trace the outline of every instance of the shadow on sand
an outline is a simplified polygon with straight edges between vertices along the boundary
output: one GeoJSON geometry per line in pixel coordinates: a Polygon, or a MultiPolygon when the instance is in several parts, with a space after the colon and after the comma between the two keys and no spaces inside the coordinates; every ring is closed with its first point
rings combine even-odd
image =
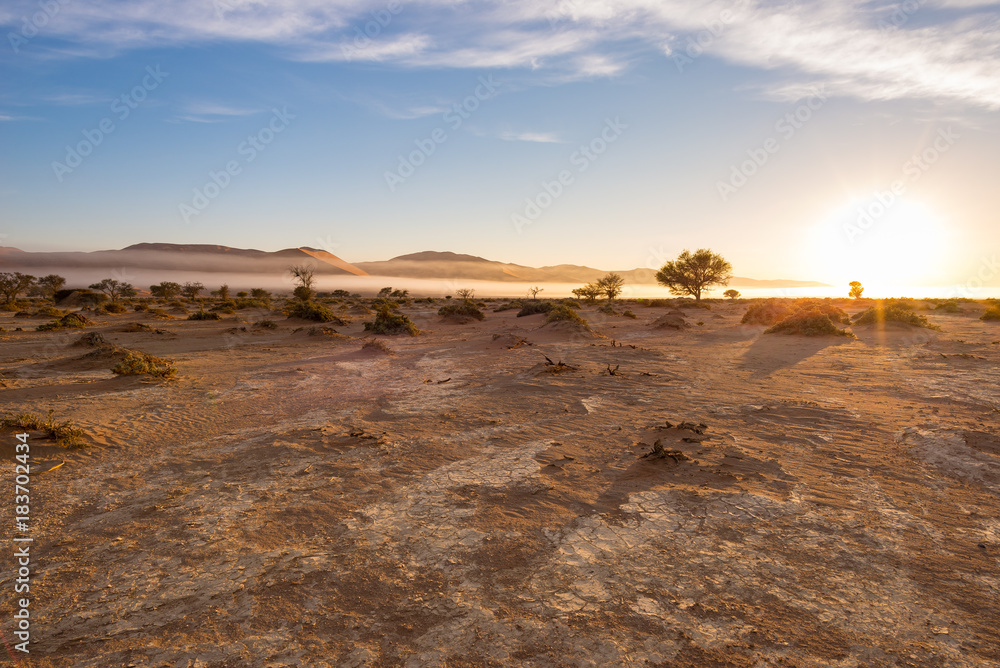
{"type": "Polygon", "coordinates": [[[828,347],[853,343],[855,339],[839,336],[810,337],[794,335],[772,334],[774,335],[761,335],[743,354],[741,367],[752,371],[755,378],[765,378],[777,371],[792,367],[813,356],[828,347]]]}

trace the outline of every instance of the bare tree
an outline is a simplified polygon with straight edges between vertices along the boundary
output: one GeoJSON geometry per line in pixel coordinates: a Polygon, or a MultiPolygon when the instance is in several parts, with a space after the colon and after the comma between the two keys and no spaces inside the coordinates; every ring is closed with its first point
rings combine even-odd
{"type": "Polygon", "coordinates": [[[457,296],[465,300],[469,300],[473,299],[475,294],[475,289],[463,288],[456,291],[457,296]]]}
{"type": "Polygon", "coordinates": [[[537,286],[533,286],[528,289],[528,293],[531,299],[537,299],[537,294],[545,289],[537,286]]]}

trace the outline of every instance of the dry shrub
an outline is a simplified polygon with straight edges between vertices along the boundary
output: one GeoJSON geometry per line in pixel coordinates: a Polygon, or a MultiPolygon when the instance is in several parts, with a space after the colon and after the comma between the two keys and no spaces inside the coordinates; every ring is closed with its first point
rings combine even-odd
{"type": "Polygon", "coordinates": [[[809,336],[824,336],[831,335],[855,338],[854,334],[838,327],[834,323],[829,314],[817,309],[806,309],[797,312],[772,326],[763,333],[767,334],[782,333],[809,336]]]}
{"type": "Polygon", "coordinates": [[[741,324],[755,324],[771,326],[792,315],[793,310],[785,301],[776,299],[768,299],[763,301],[759,301],[751,303],[741,319],[741,324]]]}

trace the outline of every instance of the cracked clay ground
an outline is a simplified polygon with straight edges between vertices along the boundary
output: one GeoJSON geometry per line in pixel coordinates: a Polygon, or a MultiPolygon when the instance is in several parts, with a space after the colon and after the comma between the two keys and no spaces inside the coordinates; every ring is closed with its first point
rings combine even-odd
{"type": "MultiPolygon", "coordinates": [[[[741,306],[721,304],[686,315],[693,327],[682,331],[651,327],[664,309],[635,307],[637,320],[584,311],[599,335],[579,334],[503,311],[471,325],[442,322],[431,310],[408,310],[425,335],[386,339],[395,355],[361,350],[361,339],[308,336],[287,322],[268,334],[225,333],[234,322],[157,321],[167,334],[121,333],[121,325],[141,315],[104,316],[95,329],[112,341],[176,360],[180,376],[169,383],[121,378],[78,361],[85,352],[56,333],[4,333],[0,401],[8,411],[55,412],[85,428],[91,447],[69,453],[33,435],[36,468],[66,460],[56,471],[33,474],[32,647],[23,667],[579,666],[1000,667],[1000,394],[997,390],[1000,328],[968,314],[932,316],[942,333],[858,330],[858,341],[762,335],[762,327],[739,326],[741,306]],[[643,457],[657,440],[669,457],[643,457]],[[554,372],[545,357],[574,367],[554,372]]],[[[13,476],[11,436],[5,432],[4,477],[13,476]]],[[[0,521],[9,546],[12,509],[5,503],[0,521]]],[[[11,592],[14,574],[6,559],[0,589],[11,592]]],[[[361,318],[340,333],[361,337],[361,318]]],[[[5,607],[2,629],[11,638],[11,619],[5,607]]]]}

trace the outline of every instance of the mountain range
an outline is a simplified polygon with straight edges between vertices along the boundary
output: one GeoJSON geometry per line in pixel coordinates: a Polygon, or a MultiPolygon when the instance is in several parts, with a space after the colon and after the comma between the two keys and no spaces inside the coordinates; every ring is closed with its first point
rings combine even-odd
{"type": "MultiPolygon", "coordinates": [[[[567,264],[533,267],[490,260],[477,256],[449,252],[427,251],[398,256],[384,261],[350,263],[324,250],[307,247],[290,248],[277,251],[266,251],[200,244],[140,243],[122,249],[87,252],[28,252],[10,247],[0,247],[0,270],[38,273],[43,267],[48,274],[71,269],[128,269],[275,274],[285,273],[289,266],[307,263],[314,267],[318,275],[374,276],[419,279],[455,279],[526,283],[587,283],[602,277],[607,271],[584,266],[567,264]]],[[[729,283],[734,286],[782,288],[801,287],[828,287],[823,282],[776,279],[769,280],[735,277],[729,283]]],[[[655,270],[647,268],[616,271],[630,284],[655,284],[655,270]]]]}

